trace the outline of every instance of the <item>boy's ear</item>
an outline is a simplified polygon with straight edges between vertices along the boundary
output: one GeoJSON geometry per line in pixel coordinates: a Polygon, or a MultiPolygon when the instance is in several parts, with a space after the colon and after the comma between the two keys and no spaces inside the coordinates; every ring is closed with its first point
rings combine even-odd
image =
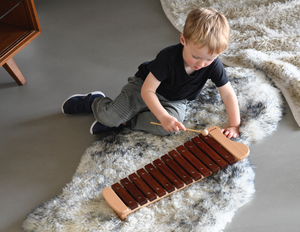
{"type": "Polygon", "coordinates": [[[183,34],[181,33],[180,37],[180,41],[183,46],[187,45],[186,44],[186,41],[183,34]]]}

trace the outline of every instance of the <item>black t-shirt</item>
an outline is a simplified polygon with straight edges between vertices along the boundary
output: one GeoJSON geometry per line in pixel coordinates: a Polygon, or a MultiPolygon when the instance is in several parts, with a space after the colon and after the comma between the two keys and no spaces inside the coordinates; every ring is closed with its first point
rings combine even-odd
{"type": "Polygon", "coordinates": [[[179,44],[168,47],[161,51],[154,60],[142,64],[138,67],[138,71],[135,75],[145,80],[150,71],[161,83],[157,89],[157,93],[158,93],[170,101],[186,99],[191,100],[195,99],[196,97],[202,89],[208,79],[211,79],[218,88],[226,84],[228,80],[225,70],[221,61],[217,58],[208,66],[196,71],[190,75],[187,74],[184,67],[184,63],[182,53],[183,45],[179,43],[179,44]]]}

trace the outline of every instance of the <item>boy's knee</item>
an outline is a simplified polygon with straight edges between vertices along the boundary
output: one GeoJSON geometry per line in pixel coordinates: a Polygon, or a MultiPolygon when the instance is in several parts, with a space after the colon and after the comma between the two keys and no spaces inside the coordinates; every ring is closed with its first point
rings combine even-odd
{"type": "Polygon", "coordinates": [[[118,110],[114,108],[116,107],[111,106],[113,101],[111,99],[106,97],[106,98],[97,99],[96,98],[92,104],[92,108],[95,119],[102,124],[109,127],[117,127],[122,123],[124,122],[124,119],[120,117],[118,113],[116,111],[118,110]]]}

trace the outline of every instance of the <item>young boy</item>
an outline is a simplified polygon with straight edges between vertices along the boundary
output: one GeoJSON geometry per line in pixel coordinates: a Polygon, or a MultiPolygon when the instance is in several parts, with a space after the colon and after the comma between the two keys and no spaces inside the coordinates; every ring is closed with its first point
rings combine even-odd
{"type": "Polygon", "coordinates": [[[229,127],[222,129],[225,136],[229,138],[235,138],[239,136],[240,114],[236,96],[228,80],[226,73],[218,55],[226,49],[228,44],[229,39],[230,29],[226,18],[215,10],[210,8],[208,9],[201,8],[193,10],[189,13],[185,23],[184,30],[180,37],[180,43],[166,48],[161,51],[154,60],[142,64],[138,67],[138,71],[135,76],[128,79],[128,84],[123,87],[121,93],[114,101],[107,97],[101,92],[92,92],[88,94],[78,94],[70,96],[62,105],[62,110],[64,114],[87,113],[93,113],[96,120],[92,125],[90,129],[91,134],[97,134],[110,129],[124,125],[128,126],[132,129],[141,130],[151,133],[161,135],[167,135],[180,129],[186,130],[182,123],[185,117],[186,105],[187,101],[195,99],[208,79],[212,80],[218,88],[220,94],[225,106],[228,117],[229,127]],[[150,122],[160,122],[163,127],[151,125],[150,122]]]}

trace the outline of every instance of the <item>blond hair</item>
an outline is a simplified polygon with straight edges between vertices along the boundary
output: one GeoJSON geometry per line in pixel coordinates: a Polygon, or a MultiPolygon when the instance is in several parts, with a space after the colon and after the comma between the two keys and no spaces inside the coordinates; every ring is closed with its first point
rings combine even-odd
{"type": "Polygon", "coordinates": [[[187,42],[191,42],[194,44],[200,45],[202,47],[207,45],[211,54],[215,53],[219,54],[227,48],[229,40],[230,32],[230,27],[226,18],[221,14],[212,8],[200,8],[192,11],[188,14],[183,31],[184,38],[187,42]]]}

